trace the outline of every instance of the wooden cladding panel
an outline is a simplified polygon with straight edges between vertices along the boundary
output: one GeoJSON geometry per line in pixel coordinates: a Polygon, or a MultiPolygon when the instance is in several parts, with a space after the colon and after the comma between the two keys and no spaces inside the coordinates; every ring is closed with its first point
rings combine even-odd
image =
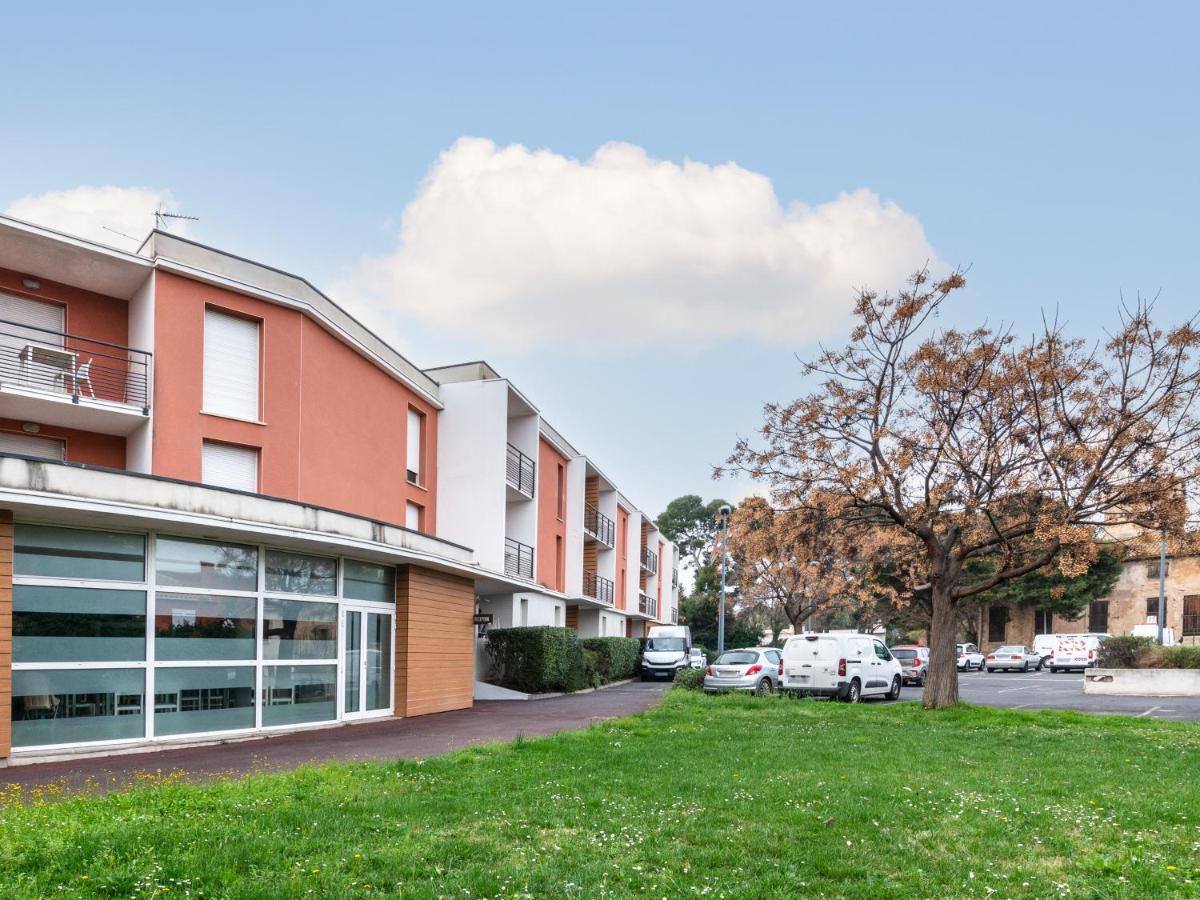
{"type": "Polygon", "coordinates": [[[597,544],[593,541],[589,541],[584,543],[583,564],[583,572],[597,572],[597,544]]]}
{"type": "Polygon", "coordinates": [[[0,759],[8,757],[11,751],[12,672],[12,573],[13,551],[13,519],[11,511],[0,511],[0,759]]]}
{"type": "Polygon", "coordinates": [[[566,614],[565,621],[566,627],[578,630],[578,618],[579,610],[578,606],[568,606],[566,609],[566,614]]]}
{"type": "Polygon", "coordinates": [[[397,571],[396,602],[395,712],[397,716],[413,716],[464,708],[472,706],[474,674],[474,583],[469,579],[416,566],[404,566],[397,571]]]}
{"type": "Polygon", "coordinates": [[[599,509],[599,484],[598,477],[594,476],[585,480],[585,502],[595,508],[599,509]]]}

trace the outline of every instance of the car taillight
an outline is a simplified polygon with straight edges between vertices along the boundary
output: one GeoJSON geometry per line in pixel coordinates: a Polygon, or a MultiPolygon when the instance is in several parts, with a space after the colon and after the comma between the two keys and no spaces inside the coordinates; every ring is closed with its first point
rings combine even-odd
{"type": "Polygon", "coordinates": [[[1012,654],[1011,659],[1018,660],[1022,658],[1020,655],[1013,655],[1012,654]]]}
{"type": "Polygon", "coordinates": [[[989,660],[994,660],[996,656],[992,655],[988,655],[986,658],[989,660]]]}
{"type": "Polygon", "coordinates": [[[846,659],[843,658],[838,660],[838,667],[837,674],[840,676],[846,676],[846,659]]]}
{"type": "Polygon", "coordinates": [[[714,674],[713,670],[711,666],[706,667],[706,674],[709,676],[713,676],[714,674]]]}
{"type": "Polygon", "coordinates": [[[1090,659],[1094,658],[1094,651],[1089,649],[1088,654],[1088,658],[1090,659]]]}
{"type": "Polygon", "coordinates": [[[755,664],[747,668],[744,676],[748,676],[756,674],[762,671],[762,667],[761,664],[755,664]]]}
{"type": "Polygon", "coordinates": [[[779,664],[778,671],[778,675],[782,677],[784,673],[784,667],[781,659],[779,664]]]}

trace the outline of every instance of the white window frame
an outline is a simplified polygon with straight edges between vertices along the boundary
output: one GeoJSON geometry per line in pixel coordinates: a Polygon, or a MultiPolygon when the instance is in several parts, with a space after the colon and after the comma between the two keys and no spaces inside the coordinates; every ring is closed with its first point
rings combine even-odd
{"type": "MultiPolygon", "coordinates": [[[[68,749],[95,749],[165,745],[266,733],[297,732],[332,727],[343,722],[393,717],[396,706],[395,687],[396,603],[344,598],[343,573],[347,556],[337,555],[337,581],[334,595],[315,595],[266,590],[266,551],[307,552],[237,539],[229,542],[254,547],[258,555],[257,589],[252,591],[231,589],[156,585],[156,547],[160,531],[129,532],[145,539],[144,582],[13,575],[13,585],[76,587],[144,592],[146,599],[146,657],[144,661],[12,662],[12,671],[141,669],[144,673],[143,715],[146,729],[143,737],[12,747],[11,756],[31,756],[68,749]],[[155,650],[155,612],[159,594],[246,597],[256,599],[256,622],[255,655],[253,659],[201,660],[157,660],[155,650]],[[182,733],[159,737],[154,733],[155,675],[157,668],[253,668],[255,672],[254,702],[255,725],[247,728],[182,733]],[[390,702],[387,709],[345,715],[345,640],[344,614],[347,607],[390,615],[392,656],[390,702]],[[264,602],[268,598],[337,605],[337,637],[333,658],[310,660],[269,660],[264,658],[263,625],[264,602]],[[279,666],[335,666],[336,718],[319,722],[262,725],[264,667],[279,666]]],[[[112,533],[113,529],[89,528],[68,524],[60,526],[79,530],[112,533]]],[[[185,533],[163,532],[163,538],[193,538],[185,533]]]]}

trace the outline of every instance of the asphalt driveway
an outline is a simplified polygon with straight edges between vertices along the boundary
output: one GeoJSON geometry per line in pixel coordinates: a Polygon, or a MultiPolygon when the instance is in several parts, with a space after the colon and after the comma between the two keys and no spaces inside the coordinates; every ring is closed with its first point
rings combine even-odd
{"type": "MultiPolygon", "coordinates": [[[[1181,721],[1200,721],[1200,697],[1097,696],[1083,694],[1083,675],[1079,673],[1054,673],[1045,670],[1031,673],[959,673],[961,700],[981,705],[1017,709],[1065,709],[1098,714],[1118,714],[1181,721]]],[[[924,692],[920,687],[905,687],[901,699],[919,700],[924,692]]]]}
{"type": "Polygon", "coordinates": [[[0,770],[0,792],[11,783],[27,789],[50,786],[65,792],[119,790],[144,780],[166,776],[195,782],[260,772],[289,770],[299,766],[330,761],[380,760],[430,757],[470,745],[544,735],[587,727],[592,723],[640,712],[656,704],[670,685],[632,683],[602,690],[538,701],[479,701],[470,709],[403,719],[391,719],[219,744],[122,755],[11,766],[0,770]]]}

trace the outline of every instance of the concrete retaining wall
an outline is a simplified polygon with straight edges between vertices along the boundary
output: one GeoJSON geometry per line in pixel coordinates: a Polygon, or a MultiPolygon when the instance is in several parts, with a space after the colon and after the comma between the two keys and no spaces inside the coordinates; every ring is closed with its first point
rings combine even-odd
{"type": "Polygon", "coordinates": [[[1200,670],[1172,669],[1116,669],[1096,668],[1085,671],[1084,693],[1102,695],[1183,696],[1200,696],[1200,670]]]}

